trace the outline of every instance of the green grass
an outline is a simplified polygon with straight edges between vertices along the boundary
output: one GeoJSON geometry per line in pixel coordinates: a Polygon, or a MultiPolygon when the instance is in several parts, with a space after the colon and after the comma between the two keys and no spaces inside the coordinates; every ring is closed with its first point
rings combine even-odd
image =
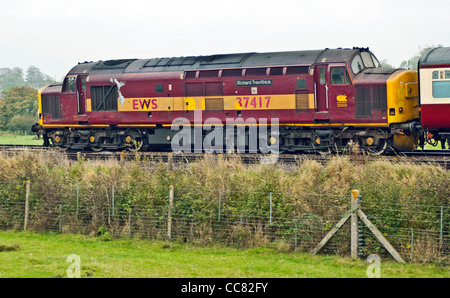
{"type": "MultiPolygon", "coordinates": [[[[95,278],[134,278],[138,277],[195,278],[205,277],[220,278],[270,278],[303,277],[312,278],[316,277],[331,278],[365,278],[369,263],[363,260],[353,260],[336,256],[318,255],[314,256],[306,253],[282,252],[269,248],[238,249],[221,246],[212,246],[202,247],[186,244],[162,242],[152,242],[147,240],[129,239],[102,241],[98,238],[71,234],[38,234],[26,232],[0,231],[0,247],[11,248],[0,251],[0,278],[40,278],[67,277],[66,270],[73,263],[67,262],[67,257],[72,254],[80,256],[81,277],[87,277],[87,271],[95,278]]],[[[435,265],[398,264],[391,260],[381,260],[381,277],[450,277],[448,266],[441,268],[435,265]]]]}
{"type": "Polygon", "coordinates": [[[12,144],[13,145],[40,145],[44,144],[42,139],[37,139],[36,135],[19,135],[8,133],[2,132],[4,133],[0,133],[0,145],[8,145],[12,144]]]}

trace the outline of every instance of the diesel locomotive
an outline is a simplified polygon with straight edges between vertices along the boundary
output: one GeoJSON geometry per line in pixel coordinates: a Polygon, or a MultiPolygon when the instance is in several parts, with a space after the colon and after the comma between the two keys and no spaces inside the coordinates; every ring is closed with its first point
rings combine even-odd
{"type": "MultiPolygon", "coordinates": [[[[245,53],[187,57],[115,60],[79,63],[69,71],[62,84],[52,84],[39,91],[39,121],[31,128],[44,138],[44,144],[66,149],[112,150],[116,149],[143,150],[170,148],[178,131],[174,129],[174,119],[186,119],[192,130],[206,125],[207,119],[214,119],[216,125],[225,125],[226,121],[240,119],[246,129],[239,131],[248,146],[252,126],[268,125],[266,141],[272,144],[276,143],[281,152],[313,152],[326,153],[346,150],[350,144],[358,144],[361,149],[376,155],[389,150],[414,150],[420,138],[419,84],[418,71],[382,68],[378,60],[368,48],[337,49],[262,53],[245,53]],[[277,128],[276,134],[271,136],[275,124],[277,128]]],[[[423,61],[423,77],[428,74],[434,77],[434,69],[427,64],[434,55],[430,54],[429,60],[423,61]]],[[[438,84],[446,85],[447,70],[443,69],[439,71],[438,84]],[[440,77],[442,70],[445,77],[440,77]]],[[[442,109],[436,105],[425,108],[425,100],[422,107],[422,115],[430,109],[442,109]]],[[[205,139],[209,130],[201,130],[200,142],[205,139]]],[[[231,141],[224,136],[223,144],[231,141]]]]}

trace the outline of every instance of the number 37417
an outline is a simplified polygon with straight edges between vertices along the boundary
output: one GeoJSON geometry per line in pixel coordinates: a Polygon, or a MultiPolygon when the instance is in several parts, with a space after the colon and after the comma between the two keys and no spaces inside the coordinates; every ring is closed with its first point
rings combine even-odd
{"type": "Polygon", "coordinates": [[[237,97],[237,99],[238,103],[241,108],[253,108],[257,109],[260,108],[264,109],[265,108],[269,108],[269,106],[271,98],[270,96],[261,96],[257,97],[237,97]]]}

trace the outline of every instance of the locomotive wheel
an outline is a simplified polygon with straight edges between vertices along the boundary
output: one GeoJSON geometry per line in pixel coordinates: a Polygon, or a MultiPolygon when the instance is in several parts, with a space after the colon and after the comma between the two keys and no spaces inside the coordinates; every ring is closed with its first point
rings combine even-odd
{"type": "Polygon", "coordinates": [[[127,147],[128,150],[134,152],[140,151],[144,144],[143,136],[142,132],[136,129],[130,129],[126,131],[125,135],[124,142],[127,147]]]}
{"type": "MultiPolygon", "coordinates": [[[[387,148],[388,144],[388,140],[384,138],[384,139],[379,138],[379,143],[373,146],[369,145],[369,148],[366,149],[366,152],[371,156],[377,156],[383,154],[387,148]]],[[[381,135],[385,134],[385,131],[379,129],[375,131],[376,134],[380,134],[381,135]]],[[[367,139],[372,139],[372,142],[374,138],[370,137],[366,139],[366,143],[367,143],[367,139]]]]}
{"type": "Polygon", "coordinates": [[[366,150],[369,155],[372,156],[377,156],[383,154],[387,148],[387,145],[388,143],[386,139],[381,139],[380,142],[381,143],[377,145],[376,148],[369,148],[366,150]]]}
{"type": "Polygon", "coordinates": [[[71,148],[69,147],[71,146],[66,146],[64,142],[64,136],[56,135],[57,136],[53,137],[50,138],[52,145],[53,148],[58,148],[56,149],[62,151],[66,151],[71,148]]]}
{"type": "Polygon", "coordinates": [[[133,139],[132,144],[129,145],[127,149],[130,151],[135,152],[140,151],[143,146],[143,141],[141,140],[134,140],[133,139]]]}

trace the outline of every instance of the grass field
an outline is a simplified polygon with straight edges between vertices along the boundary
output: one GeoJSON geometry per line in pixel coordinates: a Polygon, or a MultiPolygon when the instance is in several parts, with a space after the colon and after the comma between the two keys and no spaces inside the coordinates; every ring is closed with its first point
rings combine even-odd
{"type": "MultiPolygon", "coordinates": [[[[369,264],[364,260],[353,260],[336,256],[318,255],[314,256],[306,253],[282,252],[269,248],[238,249],[221,246],[200,247],[183,243],[151,242],[147,240],[127,239],[103,241],[98,238],[71,234],[39,234],[28,232],[0,231],[0,278],[42,278],[67,277],[66,270],[72,264],[66,260],[69,255],[75,254],[80,257],[81,277],[114,278],[198,278],[202,277],[217,278],[294,278],[302,277],[309,278],[366,278],[369,264]]],[[[419,278],[450,277],[449,266],[441,268],[435,265],[398,264],[391,260],[380,260],[381,278],[419,278]]]]}
{"type": "Polygon", "coordinates": [[[44,144],[42,139],[37,139],[36,135],[18,135],[2,132],[4,133],[0,133],[0,145],[11,145],[9,144],[16,145],[40,145],[44,144]]]}

